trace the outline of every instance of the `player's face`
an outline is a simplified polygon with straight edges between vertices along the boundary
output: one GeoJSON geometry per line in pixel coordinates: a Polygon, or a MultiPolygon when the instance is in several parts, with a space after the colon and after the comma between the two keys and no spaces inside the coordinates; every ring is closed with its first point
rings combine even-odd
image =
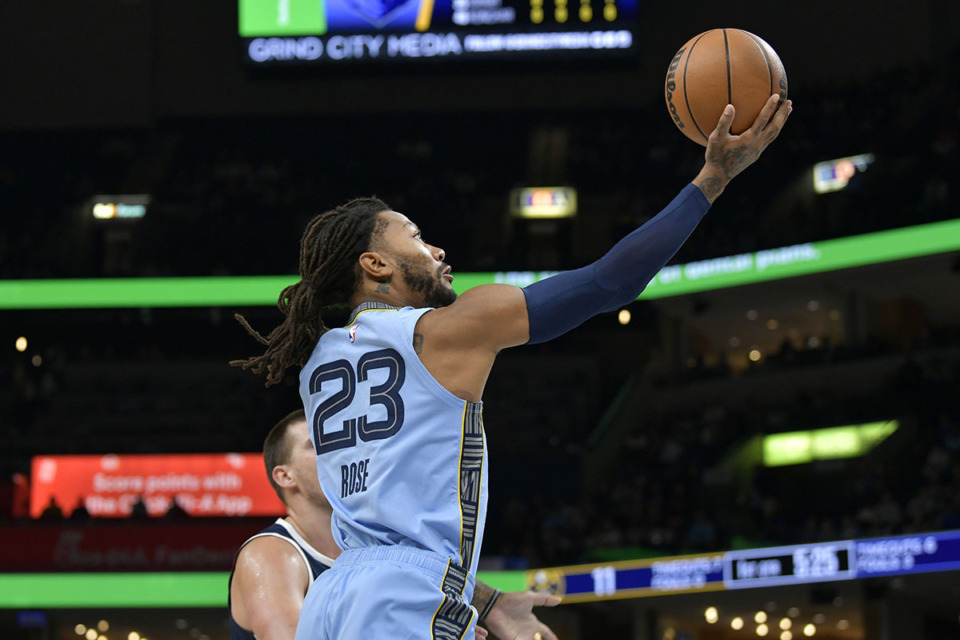
{"type": "Polygon", "coordinates": [[[297,485],[304,494],[309,498],[310,502],[325,507],[330,507],[328,502],[320,487],[317,472],[317,458],[315,449],[309,437],[307,421],[296,421],[289,426],[287,435],[291,448],[290,461],[286,464],[296,479],[297,485]]]}
{"type": "Polygon", "coordinates": [[[419,228],[404,215],[393,211],[388,211],[379,214],[388,224],[382,232],[381,240],[385,249],[383,253],[389,253],[409,290],[421,298],[422,306],[435,307],[444,307],[454,302],[457,296],[452,287],[451,267],[444,262],[445,252],[440,248],[424,242],[419,228]]]}

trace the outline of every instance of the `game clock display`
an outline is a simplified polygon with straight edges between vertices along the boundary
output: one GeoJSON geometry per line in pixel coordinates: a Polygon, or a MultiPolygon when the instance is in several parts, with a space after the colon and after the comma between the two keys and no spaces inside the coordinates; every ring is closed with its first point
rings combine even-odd
{"type": "Polygon", "coordinates": [[[239,32],[243,42],[245,60],[252,65],[373,63],[407,61],[472,59],[547,58],[554,57],[605,58],[629,55],[636,50],[637,0],[239,0],[239,32]]]}

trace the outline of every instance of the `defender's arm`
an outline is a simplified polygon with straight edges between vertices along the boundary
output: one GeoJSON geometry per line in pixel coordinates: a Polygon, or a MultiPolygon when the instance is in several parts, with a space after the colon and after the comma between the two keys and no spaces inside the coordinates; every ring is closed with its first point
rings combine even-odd
{"type": "Polygon", "coordinates": [[[309,574],[302,558],[290,544],[274,536],[264,536],[253,540],[243,547],[238,556],[231,586],[231,615],[240,626],[253,632],[259,640],[292,640],[295,636],[298,619],[309,585],[309,574]]]}

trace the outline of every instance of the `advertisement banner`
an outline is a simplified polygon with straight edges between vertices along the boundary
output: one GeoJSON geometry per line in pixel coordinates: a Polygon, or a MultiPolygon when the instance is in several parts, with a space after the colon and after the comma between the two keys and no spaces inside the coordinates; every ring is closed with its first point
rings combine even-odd
{"type": "Polygon", "coordinates": [[[240,545],[270,523],[272,519],[253,519],[233,522],[171,523],[159,519],[140,522],[108,521],[75,526],[38,522],[0,529],[4,544],[0,546],[0,573],[34,572],[229,571],[240,545]]]}
{"type": "MultiPolygon", "coordinates": [[[[666,266],[654,278],[639,298],[644,299],[663,298],[890,262],[960,250],[960,220],[944,221],[841,238],[666,266]]],[[[199,277],[0,280],[0,309],[47,309],[174,307],[189,308],[223,306],[275,306],[279,291],[299,280],[295,275],[274,276],[233,276],[199,277]]],[[[508,271],[504,272],[454,272],[454,289],[459,293],[480,285],[495,283],[525,286],[556,274],[556,271],[508,271]]]]}
{"type": "Polygon", "coordinates": [[[175,500],[188,516],[276,516],[285,514],[285,508],[269,484],[261,454],[219,454],[135,455],[58,455],[33,457],[32,465],[30,516],[39,519],[49,507],[58,506],[64,515],[68,515],[82,502],[92,518],[123,518],[131,516],[138,498],[143,502],[148,516],[164,516],[175,500]]]}

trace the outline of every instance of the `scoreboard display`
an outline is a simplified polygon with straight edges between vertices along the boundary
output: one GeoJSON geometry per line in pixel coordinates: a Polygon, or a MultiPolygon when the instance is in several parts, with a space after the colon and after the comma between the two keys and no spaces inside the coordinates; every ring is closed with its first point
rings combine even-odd
{"type": "Polygon", "coordinates": [[[255,66],[409,62],[436,60],[524,59],[562,57],[582,59],[624,57],[636,52],[637,0],[239,0],[239,31],[243,44],[245,61],[255,66]]]}
{"type": "Polygon", "coordinates": [[[960,570],[960,530],[934,533],[745,550],[720,553],[542,569],[527,572],[526,580],[528,589],[563,596],[565,603],[779,586],[960,570]]]}

